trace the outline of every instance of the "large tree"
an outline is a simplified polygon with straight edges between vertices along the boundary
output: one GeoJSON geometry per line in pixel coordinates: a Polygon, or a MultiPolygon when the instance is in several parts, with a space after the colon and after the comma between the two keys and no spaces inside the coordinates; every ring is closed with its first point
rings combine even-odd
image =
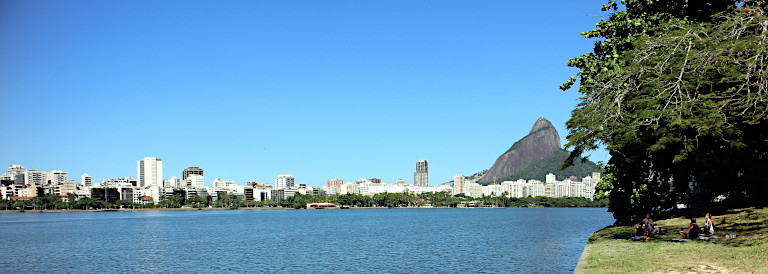
{"type": "MultiPolygon", "coordinates": [[[[603,6],[603,11],[611,11],[610,18],[598,23],[596,29],[581,34],[587,38],[596,38],[594,51],[569,61],[567,65],[578,68],[580,101],[567,125],[569,131],[567,147],[573,149],[566,166],[584,153],[605,145],[612,156],[604,171],[606,175],[598,190],[610,196],[610,208],[619,223],[629,222],[647,212],[670,208],[679,203],[693,204],[710,201],[718,195],[724,195],[730,200],[764,203],[768,200],[768,130],[766,123],[768,108],[768,18],[765,14],[767,3],[756,1],[678,1],[624,0],[622,9],[614,0],[603,6]]],[[[561,87],[564,91],[571,88],[578,79],[574,76],[561,87]]]]}

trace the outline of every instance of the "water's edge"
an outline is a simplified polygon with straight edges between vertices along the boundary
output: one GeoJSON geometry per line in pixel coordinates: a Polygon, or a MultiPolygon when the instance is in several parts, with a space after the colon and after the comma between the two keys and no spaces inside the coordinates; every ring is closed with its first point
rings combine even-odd
{"type": "Polygon", "coordinates": [[[582,274],[586,273],[585,266],[586,268],[587,262],[587,258],[591,252],[591,248],[589,243],[587,243],[579,259],[575,269],[574,270],[574,274],[582,274]]]}

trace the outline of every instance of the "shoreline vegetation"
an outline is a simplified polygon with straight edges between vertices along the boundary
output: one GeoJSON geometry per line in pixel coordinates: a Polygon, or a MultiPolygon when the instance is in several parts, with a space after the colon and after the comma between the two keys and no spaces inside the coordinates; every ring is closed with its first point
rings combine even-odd
{"type": "MultiPolygon", "coordinates": [[[[296,208],[270,207],[249,207],[215,208],[137,208],[133,209],[129,208],[117,209],[91,209],[87,210],[77,209],[56,209],[34,210],[27,210],[23,211],[15,210],[0,210],[0,214],[7,213],[65,213],[88,212],[132,212],[155,211],[202,211],[233,210],[301,210],[296,208]]],[[[360,209],[439,209],[493,209],[516,208],[578,208],[576,207],[546,207],[542,206],[522,207],[346,207],[344,208],[338,206],[334,207],[316,208],[311,208],[307,210],[321,210],[360,209]]],[[[580,208],[604,208],[602,207],[577,207],[580,208]]]]}
{"type": "Polygon", "coordinates": [[[165,197],[157,203],[140,204],[122,200],[108,202],[103,200],[89,197],[82,197],[74,201],[68,201],[55,194],[46,194],[41,197],[36,197],[17,200],[0,200],[0,210],[24,212],[29,211],[56,210],[79,210],[83,211],[127,209],[193,209],[227,209],[250,208],[287,208],[302,209],[313,203],[331,203],[339,207],[350,208],[451,208],[472,207],[494,208],[517,207],[605,207],[608,203],[607,198],[593,201],[580,197],[570,197],[558,198],[540,197],[511,198],[505,196],[481,197],[477,198],[467,197],[462,194],[454,195],[444,192],[434,193],[413,194],[405,193],[382,193],[371,196],[355,194],[333,195],[306,195],[298,194],[285,198],[278,202],[269,200],[263,201],[248,201],[239,196],[232,194],[220,194],[215,200],[210,196],[193,196],[187,199],[182,195],[174,195],[165,197]]]}
{"type": "Polygon", "coordinates": [[[613,225],[598,231],[591,235],[574,273],[590,273],[649,272],[682,273],[692,272],[705,273],[768,273],[768,208],[755,207],[724,210],[709,206],[696,209],[679,210],[653,222],[660,229],[662,233],[653,235],[646,241],[633,241],[634,225],[613,225]],[[704,224],[704,215],[711,211],[717,239],[675,242],[671,239],[681,238],[679,231],[688,225],[690,217],[695,217],[700,224],[704,224]],[[735,238],[725,236],[735,234],[735,238]]]}

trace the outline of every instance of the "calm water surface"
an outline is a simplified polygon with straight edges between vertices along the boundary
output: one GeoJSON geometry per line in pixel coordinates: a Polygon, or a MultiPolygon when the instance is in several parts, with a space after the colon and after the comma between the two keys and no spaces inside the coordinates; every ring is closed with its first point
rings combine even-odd
{"type": "Polygon", "coordinates": [[[329,273],[350,272],[419,273],[423,272],[482,273],[568,273],[573,271],[590,234],[615,221],[605,208],[511,208],[507,209],[363,209],[341,210],[240,210],[48,213],[41,214],[21,213],[0,214],[0,273],[37,272],[194,272],[295,272],[329,273]]]}

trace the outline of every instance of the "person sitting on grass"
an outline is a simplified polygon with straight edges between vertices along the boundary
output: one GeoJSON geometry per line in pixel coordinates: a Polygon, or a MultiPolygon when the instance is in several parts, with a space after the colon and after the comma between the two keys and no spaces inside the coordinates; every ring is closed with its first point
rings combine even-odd
{"type": "Polygon", "coordinates": [[[714,230],[711,213],[706,213],[705,217],[706,219],[705,226],[701,228],[701,234],[713,235],[714,234],[714,230]]]}
{"type": "Polygon", "coordinates": [[[640,237],[645,236],[646,232],[644,228],[644,226],[643,222],[641,222],[634,225],[634,233],[635,237],[640,237]]]}
{"type": "Polygon", "coordinates": [[[653,234],[658,234],[660,231],[660,229],[655,227],[653,223],[653,221],[650,217],[650,213],[648,213],[643,221],[644,226],[646,233],[646,235],[653,234]]]}
{"type": "Polygon", "coordinates": [[[700,231],[698,226],[696,223],[696,218],[692,216],[691,220],[690,218],[691,222],[689,225],[687,230],[680,230],[680,234],[683,238],[692,239],[696,239],[699,237],[699,233],[700,231]]]}

